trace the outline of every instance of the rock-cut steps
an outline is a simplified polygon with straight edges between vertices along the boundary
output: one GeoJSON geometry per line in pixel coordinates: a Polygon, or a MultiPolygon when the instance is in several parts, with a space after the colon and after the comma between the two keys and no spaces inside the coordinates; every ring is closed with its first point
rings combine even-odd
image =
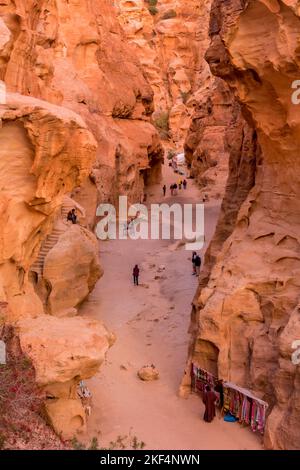
{"type": "Polygon", "coordinates": [[[59,239],[62,234],[66,231],[68,227],[67,222],[67,216],[69,211],[74,208],[74,201],[70,198],[66,196],[63,201],[60,216],[53,230],[42,244],[38,257],[34,264],[32,265],[30,271],[36,272],[39,276],[43,275],[44,262],[47,255],[51,249],[55,246],[59,239]]]}
{"type": "Polygon", "coordinates": [[[38,274],[38,275],[42,275],[43,273],[44,262],[47,255],[51,249],[55,246],[58,241],[60,237],[65,231],[65,229],[57,229],[53,229],[51,233],[42,244],[38,257],[34,264],[32,265],[30,270],[38,274]]]}

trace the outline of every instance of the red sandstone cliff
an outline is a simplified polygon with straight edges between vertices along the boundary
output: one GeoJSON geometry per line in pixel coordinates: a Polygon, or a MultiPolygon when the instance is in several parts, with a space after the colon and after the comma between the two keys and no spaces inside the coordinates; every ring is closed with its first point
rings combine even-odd
{"type": "Polygon", "coordinates": [[[158,180],[163,153],[157,132],[150,122],[153,93],[144,77],[139,63],[128,44],[116,18],[111,2],[107,0],[79,2],[74,0],[66,1],[9,0],[0,4],[0,79],[4,81],[8,92],[6,104],[0,105],[1,203],[0,256],[0,299],[7,306],[0,322],[13,323],[23,350],[30,358],[35,369],[37,382],[49,396],[46,406],[48,418],[57,432],[69,437],[77,430],[85,428],[86,416],[76,393],[78,381],[93,375],[102,363],[113,338],[101,324],[76,317],[76,306],[87,296],[102,273],[99,263],[95,237],[84,227],[65,227],[65,209],[73,202],[64,196],[73,192],[80,203],[83,225],[93,227],[97,202],[113,202],[120,194],[128,194],[130,201],[140,201],[145,183],[158,180]]]}
{"type": "Polygon", "coordinates": [[[240,149],[231,154],[230,171],[221,219],[209,252],[214,256],[200,283],[192,315],[190,357],[223,378],[249,388],[271,404],[264,441],[267,448],[284,449],[298,449],[300,444],[299,396],[300,384],[299,367],[292,363],[292,342],[300,338],[299,303],[299,192],[299,137],[300,109],[291,102],[292,82],[299,78],[298,32],[300,25],[296,2],[215,0],[212,8],[210,25],[211,45],[206,55],[213,73],[225,80],[241,104],[244,116],[252,129],[243,133],[246,153],[240,149]]]}

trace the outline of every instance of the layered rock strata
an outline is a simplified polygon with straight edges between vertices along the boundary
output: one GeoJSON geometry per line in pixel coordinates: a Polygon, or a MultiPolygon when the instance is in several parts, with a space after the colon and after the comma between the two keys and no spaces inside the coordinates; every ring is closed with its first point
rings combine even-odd
{"type": "Polygon", "coordinates": [[[293,82],[299,78],[298,35],[300,24],[296,2],[248,1],[231,0],[227,2],[216,0],[212,8],[210,26],[211,44],[206,56],[213,73],[225,80],[240,102],[246,119],[255,132],[261,150],[248,147],[250,151],[238,176],[234,178],[238,168],[236,162],[232,162],[222,217],[211,248],[215,255],[195,298],[191,327],[190,361],[195,361],[220,377],[248,388],[269,403],[269,407],[264,441],[266,448],[283,449],[298,449],[300,444],[299,413],[300,370],[293,358],[294,342],[300,338],[299,304],[299,194],[300,190],[299,179],[300,164],[298,154],[299,141],[300,110],[292,101],[293,82]],[[228,200],[235,186],[239,198],[228,200]]]}

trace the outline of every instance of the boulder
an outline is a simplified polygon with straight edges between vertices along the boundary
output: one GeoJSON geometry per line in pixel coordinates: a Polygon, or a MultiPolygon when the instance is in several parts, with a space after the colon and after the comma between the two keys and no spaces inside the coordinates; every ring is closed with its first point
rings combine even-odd
{"type": "Polygon", "coordinates": [[[97,239],[93,234],[84,228],[77,225],[70,225],[66,231],[61,235],[57,243],[49,252],[44,260],[43,278],[48,288],[47,306],[51,315],[61,316],[70,315],[73,309],[79,305],[87,297],[103,274],[98,255],[99,248],[97,239]]]}
{"type": "Polygon", "coordinates": [[[158,380],[159,378],[159,373],[155,366],[151,365],[152,366],[144,366],[139,370],[137,374],[139,378],[143,381],[151,381],[158,380]]]}

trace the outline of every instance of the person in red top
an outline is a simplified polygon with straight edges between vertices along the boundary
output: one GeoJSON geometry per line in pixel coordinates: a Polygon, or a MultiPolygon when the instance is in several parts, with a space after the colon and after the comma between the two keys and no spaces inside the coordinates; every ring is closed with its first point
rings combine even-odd
{"type": "Polygon", "coordinates": [[[133,270],[133,274],[134,284],[138,286],[139,284],[138,285],[139,275],[139,269],[138,265],[135,265],[134,269],[133,270]]]}
{"type": "Polygon", "coordinates": [[[205,406],[204,421],[210,423],[214,418],[216,414],[215,409],[215,403],[217,399],[217,397],[214,391],[212,390],[211,389],[209,385],[206,385],[205,390],[203,394],[203,402],[205,406]]]}

